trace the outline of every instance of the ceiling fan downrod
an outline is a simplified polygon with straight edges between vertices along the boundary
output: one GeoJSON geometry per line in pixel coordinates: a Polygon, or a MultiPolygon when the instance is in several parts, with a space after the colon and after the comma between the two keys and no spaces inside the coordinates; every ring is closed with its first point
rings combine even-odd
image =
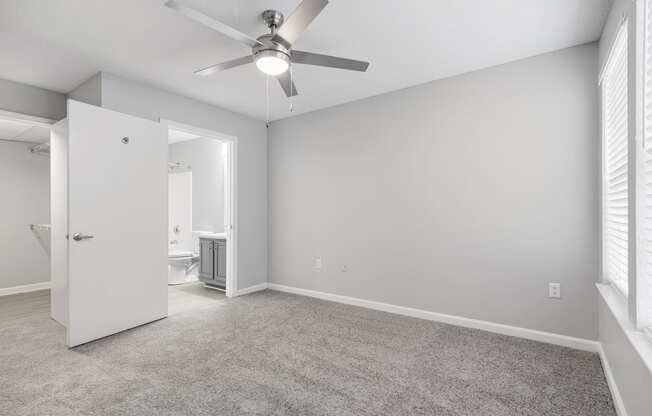
{"type": "Polygon", "coordinates": [[[262,14],[263,21],[264,21],[270,30],[272,35],[276,34],[277,29],[283,24],[284,20],[284,15],[280,12],[276,10],[270,10],[265,10],[262,14]]]}

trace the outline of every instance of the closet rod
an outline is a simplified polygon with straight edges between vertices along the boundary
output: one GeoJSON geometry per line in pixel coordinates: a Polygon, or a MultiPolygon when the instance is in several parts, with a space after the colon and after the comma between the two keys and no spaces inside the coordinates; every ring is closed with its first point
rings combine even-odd
{"type": "Polygon", "coordinates": [[[21,143],[34,144],[43,144],[41,143],[32,141],[18,140],[14,139],[10,139],[0,138],[0,141],[11,142],[21,143]]]}

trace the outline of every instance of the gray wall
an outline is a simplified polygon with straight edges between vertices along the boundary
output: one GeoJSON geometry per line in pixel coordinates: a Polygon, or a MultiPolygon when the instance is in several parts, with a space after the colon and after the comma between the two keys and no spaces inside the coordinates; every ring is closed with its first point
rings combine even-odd
{"type": "Polygon", "coordinates": [[[49,232],[33,232],[27,227],[31,223],[50,223],[50,184],[49,157],[30,153],[29,149],[33,144],[0,141],[0,193],[2,200],[0,207],[0,288],[11,287],[50,281],[49,258],[46,250],[49,249],[49,232]]]}
{"type": "Polygon", "coordinates": [[[166,119],[238,137],[237,162],[237,175],[238,187],[236,196],[238,233],[238,288],[240,289],[267,282],[267,134],[265,123],[210,105],[152,87],[121,78],[111,74],[102,73],[101,85],[102,89],[101,101],[103,107],[117,111],[153,120],[166,119]]]}
{"type": "Polygon", "coordinates": [[[169,145],[169,160],[173,162],[181,162],[191,166],[192,174],[192,214],[193,230],[224,232],[224,206],[225,200],[224,177],[224,155],[222,142],[214,139],[204,138],[190,140],[169,145]]]}
{"type": "Polygon", "coordinates": [[[597,339],[597,302],[594,285],[598,274],[598,142],[598,45],[588,44],[283,120],[273,123],[269,134],[270,240],[270,282],[590,339],[597,339]],[[562,283],[562,300],[547,299],[548,282],[562,283]],[[316,257],[324,259],[321,271],[313,267],[316,257]]]}
{"type": "Polygon", "coordinates": [[[11,81],[0,79],[0,110],[2,110],[25,114],[57,120],[65,118],[66,112],[66,98],[64,94],[59,93],[11,81]]]}
{"type": "Polygon", "coordinates": [[[102,97],[102,73],[97,73],[68,93],[67,97],[74,100],[97,106],[102,106],[101,96],[102,97]]]}

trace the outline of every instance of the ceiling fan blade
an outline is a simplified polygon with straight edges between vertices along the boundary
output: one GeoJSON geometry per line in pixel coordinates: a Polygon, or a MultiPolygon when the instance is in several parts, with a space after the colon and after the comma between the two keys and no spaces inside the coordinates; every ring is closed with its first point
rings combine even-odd
{"type": "Polygon", "coordinates": [[[253,59],[251,55],[216,64],[193,72],[197,75],[206,76],[211,75],[217,72],[221,71],[238,66],[244,65],[253,62],[253,59]]]}
{"type": "Polygon", "coordinates": [[[245,44],[251,47],[262,44],[259,41],[221,22],[194,9],[185,6],[174,0],[168,0],[165,4],[165,6],[182,14],[189,18],[198,22],[212,29],[217,31],[230,38],[245,44]]]}
{"type": "Polygon", "coordinates": [[[332,56],[300,51],[292,50],[291,53],[293,63],[328,67],[365,72],[369,66],[369,62],[360,61],[332,56]]]}
{"type": "Polygon", "coordinates": [[[328,0],[303,0],[301,4],[297,7],[281,26],[272,38],[272,41],[282,44],[288,49],[293,44],[328,3],[328,0]]]}
{"type": "Polygon", "coordinates": [[[278,80],[287,97],[292,97],[298,95],[298,93],[295,84],[291,80],[290,72],[289,70],[276,77],[278,80]]]}

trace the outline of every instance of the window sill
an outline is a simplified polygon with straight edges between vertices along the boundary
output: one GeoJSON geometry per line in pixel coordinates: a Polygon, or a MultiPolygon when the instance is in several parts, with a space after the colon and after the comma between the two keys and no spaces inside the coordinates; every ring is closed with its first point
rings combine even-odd
{"type": "Polygon", "coordinates": [[[644,332],[636,328],[630,321],[626,301],[621,294],[616,291],[610,284],[597,283],[596,285],[600,294],[611,311],[613,315],[635,350],[638,354],[650,373],[652,373],[652,344],[644,332]]]}

